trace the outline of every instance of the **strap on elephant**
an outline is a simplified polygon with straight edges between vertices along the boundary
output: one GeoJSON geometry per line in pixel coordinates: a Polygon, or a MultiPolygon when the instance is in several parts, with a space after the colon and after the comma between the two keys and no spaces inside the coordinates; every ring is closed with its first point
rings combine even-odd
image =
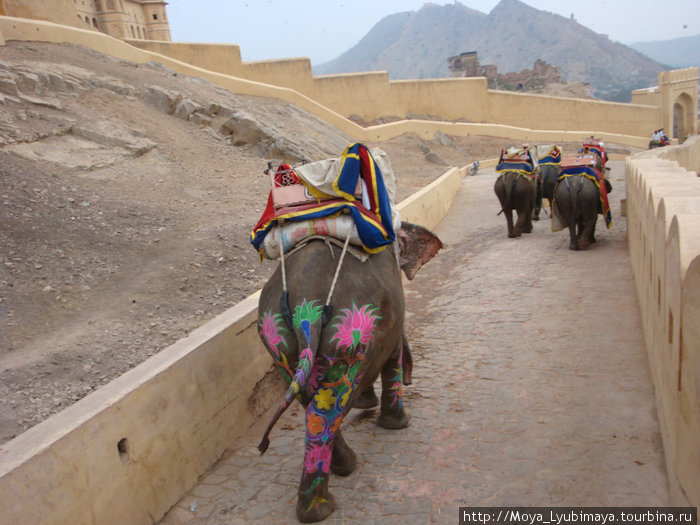
{"type": "MultiPolygon", "coordinates": [[[[352,231],[351,227],[347,233],[341,254],[331,285],[326,301],[323,308],[322,321],[322,326],[325,327],[330,319],[332,311],[331,299],[333,294],[344,258],[347,251],[352,231]]],[[[293,320],[289,304],[289,296],[287,286],[284,255],[283,242],[280,242],[280,253],[282,274],[283,288],[281,299],[281,308],[284,319],[289,328],[293,330],[293,320]]]]}

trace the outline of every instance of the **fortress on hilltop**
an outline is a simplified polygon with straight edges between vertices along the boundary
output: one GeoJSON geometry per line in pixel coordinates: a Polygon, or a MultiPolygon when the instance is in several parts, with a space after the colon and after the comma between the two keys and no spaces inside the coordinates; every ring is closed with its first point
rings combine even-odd
{"type": "Polygon", "coordinates": [[[501,75],[495,65],[481,65],[478,60],[478,55],[476,51],[472,51],[448,58],[448,66],[453,78],[462,77],[483,77],[487,79],[489,89],[502,89],[512,91],[531,91],[551,85],[564,83],[560,67],[551,65],[541,59],[536,60],[532,70],[523,70],[519,72],[509,72],[501,75]]]}
{"type": "Polygon", "coordinates": [[[0,15],[47,21],[70,26],[102,32],[119,39],[135,39],[164,41],[171,41],[170,30],[166,10],[167,2],[160,0],[0,0],[0,15]]]}

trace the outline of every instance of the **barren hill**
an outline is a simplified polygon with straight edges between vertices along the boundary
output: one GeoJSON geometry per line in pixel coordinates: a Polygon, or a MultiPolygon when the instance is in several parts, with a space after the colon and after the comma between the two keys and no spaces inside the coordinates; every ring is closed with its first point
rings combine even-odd
{"type": "Polygon", "coordinates": [[[354,47],[330,62],[314,66],[314,74],[324,74],[379,70],[387,70],[391,79],[439,78],[451,76],[447,64],[448,57],[469,51],[477,51],[480,64],[495,64],[500,73],[529,69],[538,58],[561,68],[565,81],[590,83],[596,96],[610,100],[629,100],[630,90],[657,84],[657,72],[666,68],[627,46],[612,41],[605,35],[598,34],[579,24],[576,20],[533,8],[518,0],[502,0],[487,16],[458,2],[446,5],[425,4],[419,11],[402,13],[385,17],[354,47]]]}

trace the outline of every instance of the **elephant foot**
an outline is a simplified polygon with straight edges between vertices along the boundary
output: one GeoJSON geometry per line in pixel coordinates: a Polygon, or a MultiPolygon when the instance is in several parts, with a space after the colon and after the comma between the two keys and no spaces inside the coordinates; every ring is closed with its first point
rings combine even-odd
{"type": "Polygon", "coordinates": [[[298,520],[303,523],[309,523],[322,521],[333,513],[336,508],[336,504],[335,499],[329,491],[323,496],[318,495],[311,497],[300,494],[298,500],[296,508],[296,512],[298,520]]]}
{"type": "Polygon", "coordinates": [[[377,421],[378,426],[387,429],[399,429],[406,428],[410,422],[410,416],[402,409],[397,412],[382,412],[377,421]]]}
{"type": "Polygon", "coordinates": [[[367,409],[375,407],[379,404],[379,400],[374,390],[373,384],[368,387],[368,388],[361,392],[354,400],[352,406],[353,408],[362,409],[367,409]]]}
{"type": "Polygon", "coordinates": [[[569,248],[571,250],[577,251],[579,250],[579,246],[578,243],[570,243],[569,248]]]}
{"type": "Polygon", "coordinates": [[[514,238],[520,236],[514,233],[508,233],[508,238],[514,238]]]}
{"type": "Polygon", "coordinates": [[[590,243],[589,242],[588,240],[581,240],[580,239],[579,244],[580,249],[584,249],[584,250],[588,248],[590,243]]]}
{"type": "Polygon", "coordinates": [[[357,466],[357,458],[355,453],[347,444],[344,439],[340,439],[336,438],[333,451],[330,469],[332,473],[344,477],[349,475],[354,472],[357,466]]]}

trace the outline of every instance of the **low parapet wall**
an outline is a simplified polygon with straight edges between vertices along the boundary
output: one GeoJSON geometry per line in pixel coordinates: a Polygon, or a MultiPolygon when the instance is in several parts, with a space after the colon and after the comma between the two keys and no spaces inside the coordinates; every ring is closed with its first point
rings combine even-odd
{"type": "Polygon", "coordinates": [[[682,145],[644,152],[627,159],[626,169],[628,243],[636,284],[645,338],[654,385],[673,504],[700,506],[700,179],[696,173],[700,156],[700,136],[695,136],[682,145]]]}
{"type": "MultiPolygon", "coordinates": [[[[257,292],[134,369],[0,447],[0,497],[3,523],[34,525],[96,524],[103,525],[150,525],[162,517],[196,481],[224,452],[228,445],[250,427],[258,415],[278,401],[283,393],[280,383],[270,382],[274,388],[257,387],[272,367],[272,360],[260,342],[257,332],[257,292]]],[[[402,219],[432,228],[442,220],[460,187],[465,169],[452,168],[436,181],[398,205],[402,219]]]]}

